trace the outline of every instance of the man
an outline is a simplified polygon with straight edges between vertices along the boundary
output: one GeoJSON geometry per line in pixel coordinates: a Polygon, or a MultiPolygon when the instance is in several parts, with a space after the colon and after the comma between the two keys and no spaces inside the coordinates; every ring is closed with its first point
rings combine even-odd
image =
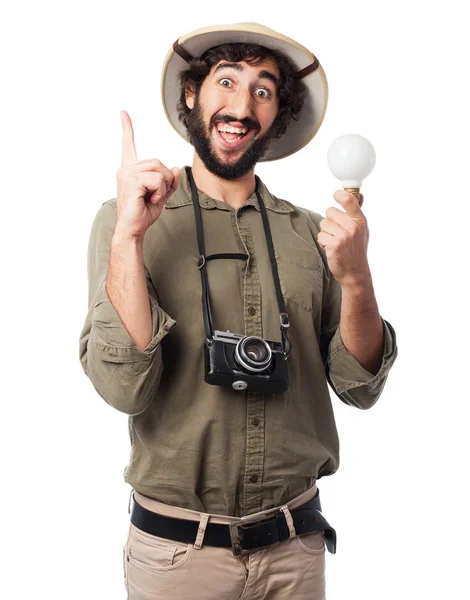
{"type": "MultiPolygon", "coordinates": [[[[89,310],[80,340],[80,361],[97,391],[111,406],[129,415],[131,457],[124,478],[132,487],[133,501],[129,534],[124,550],[125,581],[130,600],[157,598],[230,599],[325,598],[325,545],[334,553],[336,533],[322,514],[316,481],[339,467],[339,444],[327,381],[342,401],[363,410],[375,405],[397,353],[394,329],[379,315],[367,259],[368,230],[360,199],[340,189],[333,196],[341,208],[329,207],[325,217],[274,196],[253,172],[257,161],[278,159],[299,150],[316,134],[326,110],[327,82],[319,62],[304,46],[261,25],[249,23],[205,28],[180,38],[166,58],[163,74],[163,103],[172,126],[196,148],[192,167],[168,169],[160,160],[138,161],[129,114],[122,112],[123,152],[117,179],[117,199],[103,203],[93,223],[88,254],[89,310]],[[265,350],[270,364],[257,370],[265,350]],[[242,358],[243,338],[252,344],[242,358]],[[238,333],[236,352],[230,338],[238,333]]],[[[308,178],[304,179],[306,196],[312,194],[308,178]]]]}

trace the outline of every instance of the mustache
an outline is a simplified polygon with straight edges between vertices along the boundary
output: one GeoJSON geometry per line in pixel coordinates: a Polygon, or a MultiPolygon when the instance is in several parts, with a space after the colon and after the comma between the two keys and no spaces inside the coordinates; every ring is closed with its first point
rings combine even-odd
{"type": "Polygon", "coordinates": [[[211,127],[213,127],[216,121],[222,121],[228,124],[232,122],[237,122],[241,123],[243,127],[246,127],[250,129],[254,129],[259,130],[259,124],[253,120],[249,118],[241,119],[241,120],[231,116],[227,115],[219,116],[214,117],[211,121],[211,127]]]}

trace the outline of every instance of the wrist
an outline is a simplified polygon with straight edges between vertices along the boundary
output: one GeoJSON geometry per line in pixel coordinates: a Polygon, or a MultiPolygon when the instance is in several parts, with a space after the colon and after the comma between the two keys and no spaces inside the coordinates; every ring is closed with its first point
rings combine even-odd
{"type": "Polygon", "coordinates": [[[119,246],[123,245],[127,246],[131,245],[141,247],[143,247],[144,235],[140,235],[136,236],[118,227],[116,227],[112,237],[111,244],[115,246],[119,246]]]}
{"type": "Polygon", "coordinates": [[[344,281],[340,284],[343,291],[354,292],[359,294],[373,290],[373,283],[371,274],[368,269],[366,272],[359,274],[353,276],[344,281]]]}

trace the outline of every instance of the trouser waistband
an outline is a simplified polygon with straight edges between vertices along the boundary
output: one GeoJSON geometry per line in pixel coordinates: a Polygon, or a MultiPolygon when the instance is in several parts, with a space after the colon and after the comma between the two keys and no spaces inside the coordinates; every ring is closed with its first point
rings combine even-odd
{"type": "Polygon", "coordinates": [[[201,549],[204,542],[213,546],[231,547],[235,556],[305,533],[316,531],[323,531],[327,548],[334,554],[336,550],[336,533],[322,514],[318,487],[315,485],[311,488],[283,505],[241,517],[236,517],[205,513],[161,503],[134,491],[134,501],[131,513],[131,522],[135,527],[153,535],[183,542],[192,543],[196,549],[201,549]]]}
{"type": "Polygon", "coordinates": [[[318,489],[316,483],[311,488],[289,501],[284,505],[280,505],[276,507],[241,517],[236,517],[196,511],[163,503],[141,494],[135,490],[131,490],[131,495],[141,506],[159,514],[170,517],[197,521],[201,521],[201,515],[209,515],[211,523],[227,524],[241,522],[249,518],[250,520],[258,516],[267,516],[279,512],[283,506],[287,506],[288,509],[294,509],[304,504],[315,497],[318,489]]]}

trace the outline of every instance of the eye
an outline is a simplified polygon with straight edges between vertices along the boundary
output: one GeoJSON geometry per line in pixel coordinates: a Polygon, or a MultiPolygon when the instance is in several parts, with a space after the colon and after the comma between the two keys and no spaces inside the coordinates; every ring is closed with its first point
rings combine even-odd
{"type": "Polygon", "coordinates": [[[224,78],[220,80],[219,79],[219,83],[224,87],[230,87],[230,84],[233,82],[228,78],[224,78]],[[228,82],[228,84],[224,84],[223,82],[228,82]]]}
{"type": "Polygon", "coordinates": [[[256,96],[263,99],[268,98],[272,95],[271,94],[269,90],[265,88],[257,88],[255,92],[256,96]]]}

